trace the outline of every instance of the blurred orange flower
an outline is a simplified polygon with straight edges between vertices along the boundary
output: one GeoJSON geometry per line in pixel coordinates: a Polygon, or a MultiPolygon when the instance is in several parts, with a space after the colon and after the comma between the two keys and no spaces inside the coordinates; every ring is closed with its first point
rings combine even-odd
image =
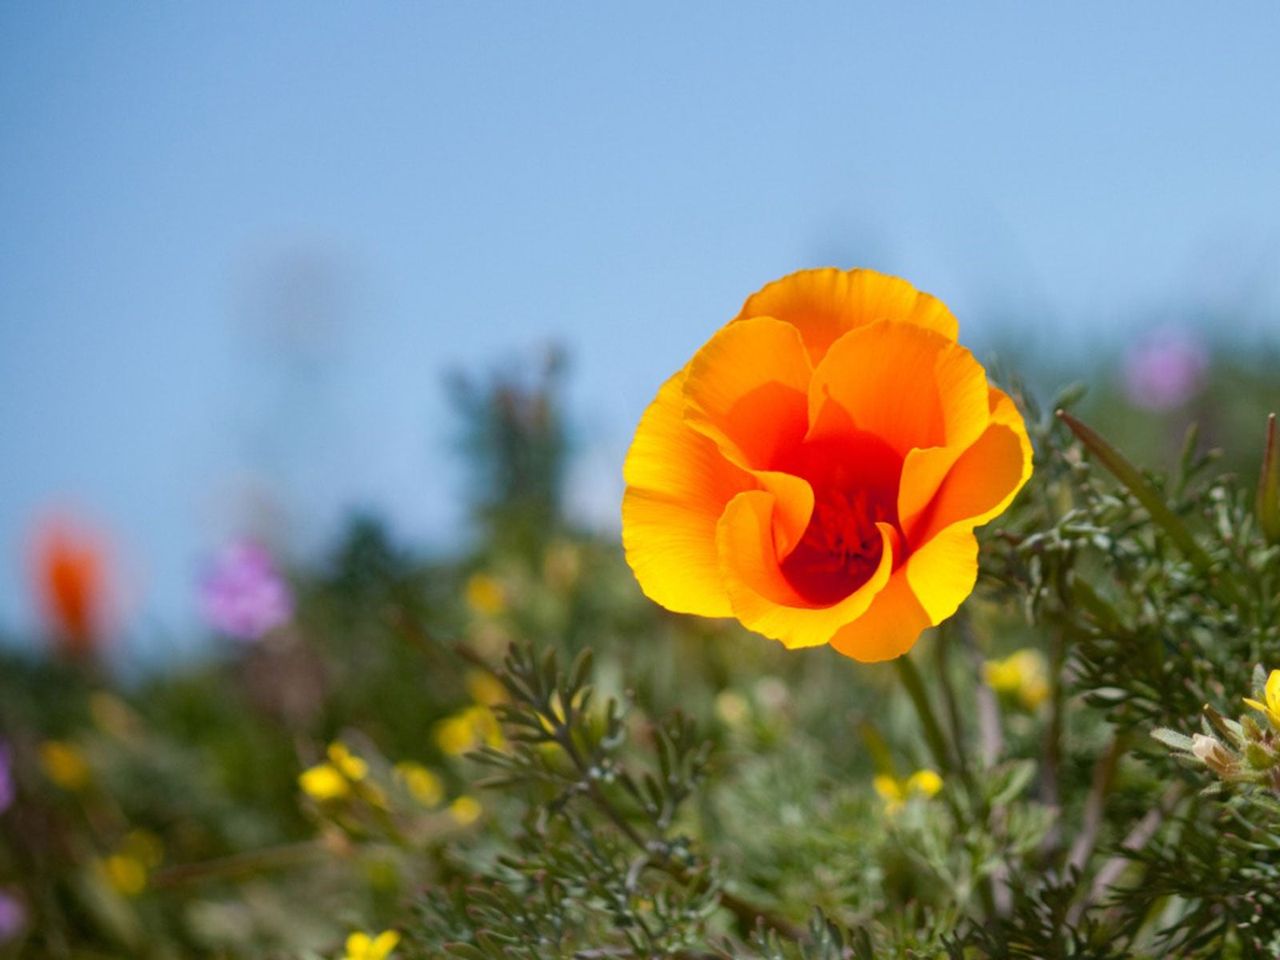
{"type": "Polygon", "coordinates": [[[32,574],[44,614],[60,653],[72,657],[82,657],[92,654],[101,643],[106,626],[108,555],[102,538],[82,524],[63,516],[45,521],[37,531],[32,558],[32,574]]]}
{"type": "Polygon", "coordinates": [[[945,305],[902,280],[866,270],[821,269],[799,272],[764,287],[664,385],[641,419],[624,467],[623,540],[628,561],[646,595],[674,612],[733,618],[791,648],[827,644],[863,662],[895,658],[909,649],[924,629],[951,616],[972,590],[978,573],[975,528],[1002,513],[1031,474],[1032,453],[1022,418],[1009,396],[988,384],[984,368],[956,340],[958,324],[945,305]]]}

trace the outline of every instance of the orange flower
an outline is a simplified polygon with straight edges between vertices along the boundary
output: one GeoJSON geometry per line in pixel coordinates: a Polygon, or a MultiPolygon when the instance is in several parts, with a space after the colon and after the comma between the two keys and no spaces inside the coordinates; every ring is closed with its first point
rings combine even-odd
{"type": "Polygon", "coordinates": [[[45,523],[37,533],[33,555],[33,574],[45,615],[61,653],[74,658],[92,654],[101,640],[106,624],[106,551],[99,537],[84,527],[65,518],[58,518],[45,523]]]}
{"type": "Polygon", "coordinates": [[[641,419],[624,467],[623,540],[628,561],[647,596],[673,611],[712,617],[734,616],[749,628],[795,648],[831,643],[838,651],[863,662],[895,658],[909,649],[923,630],[951,616],[972,590],[978,573],[975,528],[1003,512],[1031,473],[1031,450],[1022,418],[1009,396],[989,385],[982,367],[956,340],[957,322],[943,303],[896,278],[865,270],[802,270],[763,288],[664,385],[641,419]]]}

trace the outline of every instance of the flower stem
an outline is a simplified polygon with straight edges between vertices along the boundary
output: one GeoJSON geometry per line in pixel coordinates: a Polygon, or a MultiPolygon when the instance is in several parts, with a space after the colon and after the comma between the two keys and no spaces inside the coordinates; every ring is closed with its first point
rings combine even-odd
{"type": "Polygon", "coordinates": [[[909,656],[905,655],[897,658],[894,662],[900,677],[912,701],[922,725],[926,742],[942,773],[954,772],[955,766],[944,735],[928,699],[921,676],[909,656]]]}

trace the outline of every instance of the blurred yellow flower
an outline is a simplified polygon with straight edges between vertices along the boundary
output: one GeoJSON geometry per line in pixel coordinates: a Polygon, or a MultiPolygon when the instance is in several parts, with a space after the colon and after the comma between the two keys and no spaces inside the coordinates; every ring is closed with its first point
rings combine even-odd
{"type": "Polygon", "coordinates": [[[385,960],[399,943],[400,937],[397,932],[388,930],[372,937],[362,932],[351,933],[346,942],[346,952],[342,960],[385,960]]]}
{"type": "Polygon", "coordinates": [[[506,607],[506,598],[505,591],[500,581],[491,575],[483,573],[475,573],[467,581],[465,587],[465,598],[468,605],[474,612],[486,616],[494,616],[501,613],[506,607]]]}
{"type": "Polygon", "coordinates": [[[324,802],[345,797],[351,792],[349,783],[339,770],[327,763],[311,767],[298,776],[298,784],[307,795],[317,802],[324,802]]]}
{"type": "Polygon", "coordinates": [[[1034,649],[1026,648],[1015,652],[1004,659],[985,661],[983,672],[985,681],[996,692],[1017,699],[1025,709],[1034,710],[1048,698],[1050,691],[1047,675],[1047,666],[1043,655],[1034,649]]]}
{"type": "Polygon", "coordinates": [[[739,692],[732,690],[724,690],[717,695],[714,702],[715,710],[720,719],[729,727],[737,727],[744,723],[750,716],[750,706],[748,700],[739,692]]]}
{"type": "Polygon", "coordinates": [[[894,813],[900,810],[911,797],[916,796],[931,798],[941,790],[943,782],[939,774],[929,769],[920,769],[903,780],[888,774],[877,775],[873,781],[873,788],[885,803],[885,812],[894,813]]]}
{"type": "Polygon", "coordinates": [[[487,706],[491,706],[504,702],[507,698],[507,692],[500,680],[491,673],[480,670],[467,671],[464,682],[468,693],[475,702],[487,706]]]}
{"type": "Polygon", "coordinates": [[[1264,713],[1274,730],[1280,733],[1280,668],[1271,671],[1265,685],[1264,693],[1266,704],[1247,698],[1243,702],[1253,709],[1264,713]]]}
{"type": "Polygon", "coordinates": [[[40,765],[48,779],[57,786],[67,791],[76,792],[87,786],[91,777],[91,770],[81,751],[73,745],[64,741],[51,740],[41,744],[39,748],[40,765]]]}
{"type": "Polygon", "coordinates": [[[349,749],[340,741],[336,741],[328,746],[327,755],[332,766],[350,781],[358,782],[364,779],[368,771],[367,765],[363,760],[351,753],[349,749]]]}
{"type": "Polygon", "coordinates": [[[121,852],[107,857],[102,863],[103,874],[111,888],[122,895],[129,897],[137,896],[145,889],[147,880],[147,866],[129,854],[121,852]]]}
{"type": "Polygon", "coordinates": [[[449,806],[448,811],[451,817],[461,826],[467,826],[479,819],[482,813],[482,806],[476,799],[468,795],[463,795],[454,800],[449,806]]]}
{"type": "Polygon", "coordinates": [[[395,773],[404,784],[413,798],[422,806],[430,808],[438,806],[444,800],[444,786],[441,780],[434,772],[415,762],[407,761],[396,764],[394,769],[395,773]]]}
{"type": "Polygon", "coordinates": [[[435,728],[435,740],[440,749],[449,756],[459,756],[471,750],[485,745],[501,750],[506,743],[496,718],[489,707],[478,704],[464,709],[438,722],[435,728]]]}

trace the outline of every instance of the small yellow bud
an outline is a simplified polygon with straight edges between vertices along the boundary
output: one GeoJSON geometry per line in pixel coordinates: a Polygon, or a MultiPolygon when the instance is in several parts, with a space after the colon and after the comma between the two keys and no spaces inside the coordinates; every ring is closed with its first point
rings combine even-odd
{"type": "Polygon", "coordinates": [[[126,853],[118,853],[106,858],[101,865],[103,873],[109,885],[117,892],[128,897],[138,896],[145,888],[147,880],[147,869],[144,864],[126,853]]]}
{"type": "Polygon", "coordinates": [[[985,661],[983,672],[985,681],[995,692],[1017,699],[1026,710],[1034,710],[1048,698],[1050,691],[1045,660],[1042,654],[1035,650],[1027,648],[1015,652],[1004,659],[985,661]]]}
{"type": "Polygon", "coordinates": [[[486,671],[473,670],[467,672],[464,681],[469,695],[476,703],[486,706],[492,706],[504,702],[507,698],[506,688],[494,675],[486,671]]]}
{"type": "Polygon", "coordinates": [[[888,774],[877,774],[873,780],[873,788],[885,803],[886,812],[892,814],[898,812],[912,796],[919,796],[927,799],[936,795],[943,786],[942,778],[935,771],[922,768],[903,780],[888,774]]]}
{"type": "Polygon", "coordinates": [[[444,753],[450,756],[459,756],[482,745],[490,746],[496,749],[504,748],[506,743],[495,715],[487,706],[475,705],[442,720],[436,725],[435,732],[436,743],[444,753]]]}
{"type": "Polygon", "coordinates": [[[395,764],[395,774],[405,785],[413,799],[425,807],[432,808],[437,806],[444,800],[444,785],[438,776],[430,770],[418,763],[408,761],[395,764]]]}
{"type": "Polygon", "coordinates": [[[326,752],[332,766],[351,782],[358,782],[364,779],[368,771],[367,763],[352,753],[340,740],[331,744],[326,752]]]}
{"type": "Polygon", "coordinates": [[[887,803],[901,803],[904,798],[904,794],[901,783],[896,778],[887,774],[877,774],[873,780],[873,790],[887,803]]]}
{"type": "Polygon", "coordinates": [[[454,800],[449,806],[448,811],[451,817],[461,826],[467,826],[478,820],[482,813],[482,806],[476,799],[468,795],[463,795],[454,800]]]}
{"type": "Polygon", "coordinates": [[[907,792],[921,795],[927,798],[935,796],[942,789],[943,781],[939,774],[929,769],[922,769],[912,774],[907,780],[907,792]]]}
{"type": "Polygon", "coordinates": [[[299,787],[310,797],[317,802],[324,802],[342,798],[348,795],[350,791],[349,782],[339,771],[329,764],[325,763],[314,766],[304,771],[298,778],[299,787]]]}
{"type": "Polygon", "coordinates": [[[385,931],[374,937],[362,932],[351,933],[346,942],[346,953],[342,960],[386,960],[398,944],[401,936],[395,931],[385,931]]]}
{"type": "Polygon", "coordinates": [[[69,742],[53,740],[40,744],[39,753],[40,765],[48,779],[58,787],[71,792],[78,792],[87,786],[91,778],[91,770],[81,751],[69,742]]]}
{"type": "Polygon", "coordinates": [[[501,582],[490,574],[476,573],[469,578],[465,586],[465,598],[469,607],[478,614],[485,616],[496,616],[506,609],[506,594],[501,582]]]}

